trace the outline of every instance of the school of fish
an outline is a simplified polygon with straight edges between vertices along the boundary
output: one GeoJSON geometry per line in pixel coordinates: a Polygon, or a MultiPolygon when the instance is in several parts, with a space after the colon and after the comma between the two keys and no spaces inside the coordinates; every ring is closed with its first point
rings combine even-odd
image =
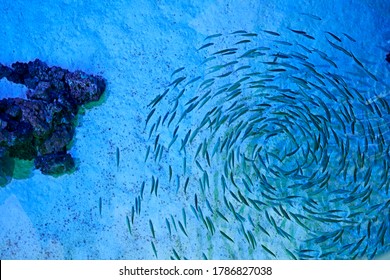
{"type": "Polygon", "coordinates": [[[390,250],[390,107],[387,87],[352,51],[356,40],[347,34],[324,31],[321,39],[323,48],[316,49],[318,38],[298,28],[290,27],[280,31],[262,30],[255,33],[240,30],[225,34],[215,34],[207,37],[197,51],[205,57],[203,63],[193,72],[182,66],[172,73],[170,83],[165,90],[153,97],[148,105],[149,111],[144,125],[149,139],[144,161],[161,167],[163,171],[143,182],[131,212],[127,219],[127,226],[131,235],[135,218],[149,220],[150,234],[150,248],[156,258],[186,259],[191,258],[336,259],[371,259],[390,250]],[[145,195],[158,197],[166,192],[180,197],[182,214],[178,216],[167,211],[147,218],[142,217],[141,204],[145,195]],[[169,249],[155,238],[162,235],[169,237],[172,245],[169,249]]]}

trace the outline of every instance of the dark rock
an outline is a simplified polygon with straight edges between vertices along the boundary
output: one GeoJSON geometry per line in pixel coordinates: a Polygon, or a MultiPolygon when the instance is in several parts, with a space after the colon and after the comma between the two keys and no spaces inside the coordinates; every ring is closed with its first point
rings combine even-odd
{"type": "Polygon", "coordinates": [[[45,101],[50,102],[52,101],[51,94],[51,83],[47,81],[42,81],[38,83],[35,89],[36,90],[28,90],[27,93],[27,98],[30,99],[41,100],[45,101]]]}
{"type": "Polygon", "coordinates": [[[27,99],[17,98],[7,98],[0,100],[0,147],[1,151],[0,158],[7,157],[29,160],[35,159],[35,167],[41,170],[44,174],[57,175],[74,169],[74,160],[66,151],[73,138],[75,131],[75,119],[79,110],[80,106],[100,99],[105,89],[105,82],[102,77],[89,75],[81,71],[72,72],[58,67],[50,67],[38,59],[27,63],[17,62],[8,67],[0,64],[0,78],[4,77],[15,83],[23,84],[28,88],[27,99]]]}
{"type": "Polygon", "coordinates": [[[94,101],[98,101],[103,92],[105,88],[105,85],[103,80],[96,77],[87,75],[81,71],[77,71],[73,73],[68,72],[65,76],[65,82],[69,89],[70,93],[70,97],[79,105],[94,101]]]}
{"type": "Polygon", "coordinates": [[[388,55],[387,53],[386,60],[386,61],[390,63],[390,52],[388,55]]]}
{"type": "Polygon", "coordinates": [[[72,124],[61,124],[63,125],[58,125],[54,130],[47,138],[43,140],[41,145],[39,145],[38,150],[40,154],[46,154],[55,153],[66,149],[66,146],[70,143],[73,138],[74,134],[74,128],[72,124]]]}
{"type": "Polygon", "coordinates": [[[41,156],[36,157],[35,160],[35,167],[41,170],[42,173],[48,175],[57,175],[67,173],[73,171],[75,167],[75,164],[73,159],[71,155],[66,153],[57,153],[55,154],[49,154],[41,156]]]}
{"type": "Polygon", "coordinates": [[[8,77],[12,71],[12,69],[6,66],[2,65],[0,65],[0,79],[5,78],[3,77],[8,77]]]}

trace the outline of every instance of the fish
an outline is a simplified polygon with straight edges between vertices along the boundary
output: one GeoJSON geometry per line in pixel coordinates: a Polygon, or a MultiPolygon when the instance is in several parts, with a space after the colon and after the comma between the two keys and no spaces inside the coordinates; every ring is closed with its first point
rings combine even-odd
{"type": "Polygon", "coordinates": [[[149,156],[150,150],[151,147],[149,145],[148,147],[145,155],[144,162],[146,162],[149,156]]]}
{"type": "Polygon", "coordinates": [[[277,258],[275,254],[276,253],[274,253],[264,245],[263,244],[261,245],[264,250],[268,253],[270,254],[275,258],[277,258]]]}
{"type": "Polygon", "coordinates": [[[249,230],[247,230],[247,235],[250,243],[252,247],[252,249],[255,249],[257,245],[257,242],[255,237],[251,231],[249,230]]]}
{"type": "Polygon", "coordinates": [[[168,219],[166,217],[165,219],[166,225],[168,229],[169,235],[172,236],[172,233],[170,223],[168,219]]]}
{"type": "Polygon", "coordinates": [[[327,33],[333,37],[333,38],[339,42],[343,42],[342,41],[339,37],[334,34],[330,32],[326,31],[326,33],[327,33]]]}
{"type": "Polygon", "coordinates": [[[144,189],[145,185],[145,181],[143,181],[141,185],[140,192],[140,196],[142,200],[143,198],[144,189]]]}
{"type": "Polygon", "coordinates": [[[201,47],[197,49],[198,51],[208,47],[214,45],[214,43],[207,43],[201,46],[201,47]]]}
{"type": "Polygon", "coordinates": [[[294,214],[294,213],[290,211],[289,213],[291,217],[293,217],[296,223],[299,224],[299,225],[307,230],[310,230],[309,227],[304,224],[301,220],[302,218],[306,218],[305,217],[299,214],[294,214]]]}
{"type": "Polygon", "coordinates": [[[215,79],[213,78],[209,78],[211,79],[208,79],[204,81],[199,85],[199,89],[202,90],[204,90],[211,86],[213,83],[214,85],[215,79]]]}
{"type": "Polygon", "coordinates": [[[318,16],[312,14],[306,13],[301,13],[299,14],[304,15],[316,20],[321,21],[322,19],[318,16]]]}
{"type": "Polygon", "coordinates": [[[157,251],[155,245],[153,241],[151,241],[151,244],[155,257],[158,258],[157,251]]]}
{"type": "Polygon", "coordinates": [[[139,196],[137,197],[138,207],[138,212],[137,210],[138,215],[140,215],[141,209],[141,201],[139,196]]]}
{"type": "Polygon", "coordinates": [[[280,209],[284,217],[288,219],[289,221],[290,219],[290,218],[287,212],[282,206],[283,205],[279,205],[279,209],[280,209]]]}
{"type": "Polygon", "coordinates": [[[192,205],[190,205],[191,210],[195,216],[198,221],[199,221],[199,216],[197,210],[198,209],[194,209],[196,208],[192,205]]]}
{"type": "Polygon", "coordinates": [[[337,64],[332,60],[329,58],[325,56],[321,56],[322,59],[326,61],[333,66],[333,67],[338,68],[337,64]]]}
{"type": "Polygon", "coordinates": [[[195,160],[196,164],[200,171],[204,172],[204,170],[202,166],[201,165],[198,160],[195,160]]]}
{"type": "Polygon", "coordinates": [[[131,236],[132,234],[132,233],[130,221],[128,216],[126,216],[126,219],[128,230],[130,234],[131,236]]]}
{"type": "Polygon", "coordinates": [[[219,216],[224,220],[229,223],[229,220],[218,210],[216,210],[216,212],[218,215],[219,216]]]}
{"type": "Polygon", "coordinates": [[[216,38],[222,36],[222,34],[221,33],[217,33],[212,35],[207,36],[204,40],[208,40],[214,38],[216,38]]]}
{"type": "Polygon", "coordinates": [[[212,54],[212,55],[221,54],[231,54],[229,53],[234,52],[238,50],[237,48],[226,48],[228,49],[223,49],[212,54]]]}
{"type": "Polygon", "coordinates": [[[267,30],[261,30],[264,32],[271,35],[276,36],[280,36],[280,34],[276,32],[267,30]]]}
{"type": "Polygon", "coordinates": [[[156,181],[154,175],[152,175],[152,181],[150,194],[152,194],[154,192],[155,186],[156,181]]]}
{"type": "Polygon", "coordinates": [[[215,231],[215,228],[213,223],[210,218],[210,217],[207,216],[205,220],[206,220],[206,222],[209,232],[210,230],[211,235],[214,235],[215,231]]]}
{"type": "Polygon", "coordinates": [[[164,93],[157,95],[148,105],[148,107],[152,106],[152,108],[156,106],[168,93],[169,92],[169,88],[165,90],[164,93]]]}
{"type": "Polygon", "coordinates": [[[169,183],[171,181],[173,173],[172,167],[173,166],[169,165],[169,183]]]}
{"type": "Polygon", "coordinates": [[[178,260],[180,260],[181,259],[176,250],[175,249],[171,249],[173,250],[174,257],[178,260]]]}
{"type": "Polygon", "coordinates": [[[161,121],[161,115],[160,115],[157,120],[156,124],[155,131],[157,131],[161,121]]]}
{"type": "Polygon", "coordinates": [[[244,33],[242,34],[241,35],[241,36],[248,37],[253,37],[258,35],[255,33],[244,33]]]}
{"type": "Polygon", "coordinates": [[[233,71],[229,71],[225,73],[217,76],[215,77],[221,78],[226,77],[233,73],[233,71]]]}
{"type": "Polygon", "coordinates": [[[157,194],[159,183],[159,178],[157,178],[155,183],[155,187],[154,190],[156,197],[157,195],[157,194]]]}
{"type": "Polygon", "coordinates": [[[176,115],[176,110],[172,115],[168,123],[168,128],[169,126],[175,117],[176,115]]]}
{"type": "Polygon", "coordinates": [[[206,202],[207,207],[211,213],[215,213],[214,212],[208,199],[206,198],[205,202],[206,202]]]}
{"type": "Polygon", "coordinates": [[[242,66],[241,66],[234,70],[234,72],[238,72],[238,71],[251,68],[252,67],[248,65],[244,65],[242,66]]]}
{"type": "Polygon", "coordinates": [[[363,236],[356,244],[350,251],[350,254],[353,254],[361,245],[364,240],[365,240],[366,236],[363,236]]]}
{"type": "Polygon", "coordinates": [[[136,197],[135,200],[135,211],[138,215],[139,213],[139,206],[138,197],[136,197]]]}
{"type": "Polygon", "coordinates": [[[304,31],[294,29],[288,28],[289,30],[297,34],[304,35],[308,34],[304,31]]]}
{"type": "Polygon", "coordinates": [[[185,67],[181,67],[172,72],[171,77],[172,78],[175,74],[180,72],[185,69],[185,67]]]}
{"type": "Polygon", "coordinates": [[[168,146],[168,151],[170,148],[174,143],[177,139],[178,137],[178,135],[175,135],[171,141],[168,146]]]}
{"type": "Polygon", "coordinates": [[[156,125],[157,124],[153,124],[150,130],[148,139],[150,139],[151,136],[156,125]]]}
{"type": "Polygon", "coordinates": [[[242,40],[235,43],[235,45],[249,43],[251,42],[251,40],[245,39],[246,40],[242,40]]]}
{"type": "Polygon", "coordinates": [[[257,224],[257,225],[263,233],[270,237],[270,235],[266,229],[259,224],[257,224]]]}
{"type": "Polygon", "coordinates": [[[286,248],[285,249],[285,250],[290,257],[294,260],[297,260],[297,258],[291,251],[286,248]]]}
{"type": "MultiPolygon", "coordinates": [[[[246,190],[250,193],[252,193],[252,191],[247,181],[247,179],[246,181],[243,177],[242,180],[242,181],[244,185],[246,190]]],[[[248,178],[249,180],[251,179],[249,178],[248,178]]],[[[245,173],[244,175],[246,175],[245,173]]]]}
{"type": "Polygon", "coordinates": [[[353,57],[352,53],[340,46],[332,42],[327,39],[328,43],[334,48],[346,54],[347,56],[352,57],[353,57]]]}
{"type": "Polygon", "coordinates": [[[203,183],[205,187],[207,185],[208,188],[210,188],[209,181],[209,177],[207,171],[204,171],[203,174],[203,183]]]}
{"type": "Polygon", "coordinates": [[[248,206],[249,206],[248,202],[247,201],[240,191],[239,189],[238,191],[238,195],[240,199],[238,200],[240,201],[244,204],[248,206]]]}
{"type": "Polygon", "coordinates": [[[303,45],[299,43],[297,43],[297,45],[307,52],[310,53],[311,53],[313,52],[314,51],[309,49],[303,45]]]}
{"type": "Polygon", "coordinates": [[[146,120],[145,129],[150,119],[154,113],[156,109],[155,108],[151,110],[148,115],[146,119],[146,120]]]}
{"type": "Polygon", "coordinates": [[[185,106],[192,103],[197,99],[199,98],[199,96],[195,96],[195,97],[191,99],[186,103],[185,102],[185,106]]]}
{"type": "Polygon", "coordinates": [[[237,63],[239,62],[237,61],[232,61],[234,62],[230,62],[226,64],[224,64],[213,66],[209,68],[211,70],[206,74],[210,74],[216,72],[225,68],[230,65],[237,63]]]}
{"type": "Polygon", "coordinates": [[[178,221],[178,223],[179,227],[184,234],[185,235],[188,237],[188,235],[184,227],[180,221],[178,221]]]}
{"type": "Polygon", "coordinates": [[[308,82],[305,80],[299,77],[295,76],[290,76],[290,77],[293,81],[293,82],[302,87],[306,89],[312,89],[308,86],[308,82]]]}
{"type": "Polygon", "coordinates": [[[157,238],[155,236],[155,232],[153,224],[151,220],[149,220],[149,225],[153,238],[157,238]]]}
{"type": "Polygon", "coordinates": [[[350,41],[355,42],[357,41],[352,37],[349,35],[345,33],[342,34],[350,40],[350,41]]]}
{"type": "MultiPolygon", "coordinates": [[[[158,144],[160,134],[158,134],[155,139],[154,146],[154,150],[155,152],[158,144]]],[[[119,151],[117,147],[117,167],[119,164],[119,151]]]]}
{"type": "Polygon", "coordinates": [[[186,79],[186,77],[184,76],[180,77],[179,77],[172,82],[169,86],[172,86],[173,84],[173,88],[176,88],[180,83],[186,79]]]}
{"type": "Polygon", "coordinates": [[[99,200],[99,214],[101,218],[102,216],[102,197],[100,197],[99,200]]]}
{"type": "MultiPolygon", "coordinates": [[[[187,159],[185,156],[183,159],[183,174],[186,174],[187,166],[187,159]]],[[[186,189],[185,190],[186,192],[186,189]]]]}
{"type": "Polygon", "coordinates": [[[293,46],[293,44],[289,42],[281,40],[274,40],[274,42],[279,44],[289,46],[293,46]]]}
{"type": "Polygon", "coordinates": [[[288,71],[284,68],[272,68],[274,69],[269,69],[269,71],[274,72],[283,72],[288,71]]]}
{"type": "Polygon", "coordinates": [[[236,31],[235,31],[229,34],[244,34],[248,32],[244,30],[238,30],[236,31]]]}
{"type": "Polygon", "coordinates": [[[180,127],[179,125],[177,126],[176,127],[173,133],[173,137],[177,136],[177,133],[180,127]]]}
{"type": "Polygon", "coordinates": [[[184,185],[184,193],[186,193],[189,182],[189,177],[187,177],[187,178],[184,185]]]}
{"type": "Polygon", "coordinates": [[[214,56],[210,56],[212,57],[209,57],[204,60],[203,61],[200,65],[203,65],[211,61],[216,59],[218,57],[214,56]]]}
{"type": "Polygon", "coordinates": [[[253,48],[255,49],[251,49],[247,51],[238,58],[247,58],[259,56],[265,55],[265,53],[261,52],[258,51],[261,49],[257,48],[253,48]]]}
{"type": "Polygon", "coordinates": [[[188,82],[187,83],[184,87],[186,87],[191,84],[195,83],[197,81],[202,78],[202,76],[198,76],[192,79],[188,82]]]}
{"type": "Polygon", "coordinates": [[[134,206],[132,206],[131,213],[131,222],[133,225],[134,221],[135,211],[134,206]]]}
{"type": "Polygon", "coordinates": [[[358,65],[364,69],[365,69],[364,65],[356,58],[354,54],[351,53],[351,55],[353,59],[358,65]]]}
{"type": "Polygon", "coordinates": [[[233,243],[235,243],[233,239],[223,231],[221,229],[220,231],[221,235],[229,241],[233,243]]]}
{"type": "Polygon", "coordinates": [[[170,214],[171,220],[175,230],[177,233],[177,229],[175,220],[173,216],[171,215],[173,214],[170,214]]]}

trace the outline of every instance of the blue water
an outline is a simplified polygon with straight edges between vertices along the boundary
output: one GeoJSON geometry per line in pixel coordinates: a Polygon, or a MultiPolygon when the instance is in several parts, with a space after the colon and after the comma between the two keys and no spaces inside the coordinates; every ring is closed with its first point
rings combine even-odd
{"type": "MultiPolygon", "coordinates": [[[[43,175],[25,162],[19,162],[11,182],[0,190],[0,246],[2,259],[164,259],[175,258],[200,259],[355,259],[377,258],[389,251],[389,129],[388,120],[389,64],[385,60],[386,52],[390,52],[389,1],[245,1],[164,1],[139,3],[134,1],[90,2],[68,1],[46,3],[5,1],[1,8],[2,40],[1,63],[8,65],[16,61],[27,61],[38,58],[52,65],[104,76],[107,81],[106,100],[99,106],[88,109],[81,117],[70,152],[77,160],[77,171],[57,178],[43,175]]],[[[23,89],[1,80],[1,96],[23,96],[23,89]]]]}

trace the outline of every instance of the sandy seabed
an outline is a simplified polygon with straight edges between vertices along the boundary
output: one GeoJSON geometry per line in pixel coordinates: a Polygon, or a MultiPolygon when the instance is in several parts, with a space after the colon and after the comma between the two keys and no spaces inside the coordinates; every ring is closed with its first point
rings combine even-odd
{"type": "MultiPolygon", "coordinates": [[[[145,121],[150,109],[147,105],[170,84],[172,71],[184,66],[194,78],[204,57],[197,49],[204,44],[204,37],[219,33],[225,34],[240,30],[259,33],[262,29],[277,31],[290,37],[287,27],[310,31],[316,37],[326,37],[325,30],[337,34],[345,33],[356,39],[354,52],[381,81],[389,81],[389,65],[385,60],[386,51],[390,51],[390,1],[384,1],[225,1],[71,1],[17,1],[4,0],[0,8],[1,40],[0,63],[8,65],[16,61],[29,61],[38,58],[50,65],[56,65],[73,71],[79,69],[88,73],[102,75],[107,81],[106,100],[101,105],[89,109],[80,119],[71,153],[77,159],[78,171],[56,178],[42,175],[39,171],[15,175],[11,183],[0,189],[0,257],[4,259],[151,259],[156,257],[153,246],[157,248],[158,258],[168,259],[176,253],[189,259],[210,258],[266,259],[272,256],[258,244],[259,249],[244,248],[236,251],[222,236],[206,237],[201,225],[189,208],[194,199],[183,193],[176,193],[176,185],[161,184],[158,197],[150,194],[151,177],[160,177],[167,163],[164,159],[157,165],[152,161],[143,161],[149,143],[149,130],[145,128],[145,121]],[[178,224],[174,239],[168,233],[166,218],[183,219],[183,207],[186,207],[187,231],[189,238],[182,234],[178,224]],[[142,208],[131,227],[131,235],[127,223],[141,188],[142,182],[146,182],[142,208]],[[116,148],[120,151],[119,167],[116,162],[116,148]],[[154,238],[149,221],[153,221],[154,238]],[[309,15],[320,16],[321,22],[309,15]]],[[[2,80],[0,86],[0,97],[23,97],[25,89],[2,80]]],[[[276,238],[267,245],[280,258],[289,258],[282,243],[276,238]]],[[[386,240],[388,244],[390,227],[387,222],[386,240]]],[[[314,41],[311,46],[321,48],[321,44],[314,41]]],[[[191,119],[186,119],[182,125],[191,125],[191,119]]],[[[181,167],[181,159],[174,163],[181,167]]],[[[238,232],[232,238],[240,239],[238,232]]],[[[299,238],[304,239],[303,233],[299,232],[299,238]]],[[[326,52],[332,48],[327,44],[326,52]]]]}

